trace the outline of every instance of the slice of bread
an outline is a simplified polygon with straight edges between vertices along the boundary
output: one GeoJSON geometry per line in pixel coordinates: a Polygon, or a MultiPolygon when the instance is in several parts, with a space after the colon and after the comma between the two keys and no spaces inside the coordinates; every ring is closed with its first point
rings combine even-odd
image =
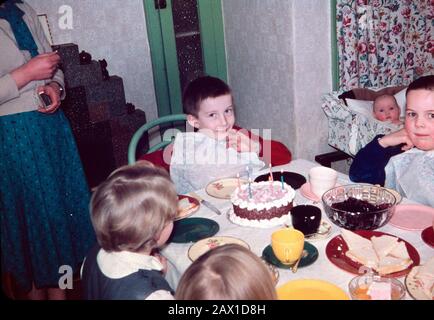
{"type": "Polygon", "coordinates": [[[387,235],[383,235],[379,237],[375,236],[371,237],[371,241],[374,248],[377,254],[379,259],[383,259],[382,258],[387,256],[398,244],[398,238],[391,236],[387,235]]]}
{"type": "Polygon", "coordinates": [[[349,250],[353,251],[355,250],[357,251],[362,248],[367,247],[372,247],[372,245],[371,241],[363,237],[362,237],[355,233],[345,229],[341,229],[341,233],[343,238],[348,246],[349,250]]]}
{"type": "Polygon", "coordinates": [[[370,268],[375,269],[378,267],[378,258],[376,253],[372,246],[372,245],[360,248],[356,247],[356,248],[352,250],[348,250],[345,254],[346,256],[352,260],[370,268]]]}
{"type": "Polygon", "coordinates": [[[411,260],[411,259],[408,253],[407,248],[404,242],[403,241],[399,241],[395,247],[390,251],[389,255],[394,256],[392,257],[400,258],[406,260],[411,260]]]}
{"type": "Polygon", "coordinates": [[[379,260],[378,267],[376,270],[380,275],[384,275],[404,270],[409,266],[412,264],[412,260],[408,259],[403,259],[390,256],[386,256],[379,260]]]}

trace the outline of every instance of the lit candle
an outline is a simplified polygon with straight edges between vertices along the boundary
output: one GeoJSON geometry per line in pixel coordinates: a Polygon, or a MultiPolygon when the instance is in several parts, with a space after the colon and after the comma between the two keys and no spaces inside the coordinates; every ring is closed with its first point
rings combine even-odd
{"type": "Polygon", "coordinates": [[[241,174],[237,173],[237,180],[238,188],[241,189],[240,180],[240,175],[241,174]]]}
{"type": "Polygon", "coordinates": [[[283,174],[283,170],[281,170],[281,174],[280,178],[282,187],[282,190],[284,190],[284,181],[283,174]]]}
{"type": "Polygon", "coordinates": [[[269,164],[270,176],[270,180],[273,181],[274,181],[272,171],[272,166],[273,165],[269,164]]]}
{"type": "Polygon", "coordinates": [[[270,175],[269,177],[269,181],[270,191],[272,195],[274,190],[273,187],[273,181],[270,175]]]}
{"type": "Polygon", "coordinates": [[[252,199],[251,183],[251,180],[249,177],[248,184],[249,198],[250,199],[252,199]]]}

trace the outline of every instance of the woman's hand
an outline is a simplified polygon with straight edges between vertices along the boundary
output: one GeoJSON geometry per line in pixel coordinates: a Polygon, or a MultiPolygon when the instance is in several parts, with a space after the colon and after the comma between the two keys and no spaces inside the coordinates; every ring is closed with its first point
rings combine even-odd
{"type": "Polygon", "coordinates": [[[379,139],[379,144],[384,148],[396,146],[401,144],[405,144],[404,145],[401,149],[404,151],[408,150],[414,147],[414,145],[407,133],[407,132],[404,127],[403,129],[387,135],[379,139]]]}
{"type": "Polygon", "coordinates": [[[60,56],[55,52],[51,52],[38,55],[30,60],[25,64],[11,72],[11,76],[16,81],[17,86],[19,90],[30,82],[36,80],[42,80],[51,79],[56,71],[60,62],[60,56]]]}
{"type": "Polygon", "coordinates": [[[50,98],[52,102],[49,106],[45,107],[41,106],[38,109],[39,112],[44,113],[54,113],[59,108],[61,100],[60,99],[60,89],[59,85],[55,82],[52,82],[47,85],[38,87],[38,89],[37,87],[38,93],[43,93],[47,94],[50,98]]]}

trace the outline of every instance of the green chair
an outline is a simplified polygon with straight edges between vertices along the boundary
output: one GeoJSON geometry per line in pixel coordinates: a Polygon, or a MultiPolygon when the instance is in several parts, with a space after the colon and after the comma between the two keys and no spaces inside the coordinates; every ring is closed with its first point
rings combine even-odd
{"type": "MultiPolygon", "coordinates": [[[[128,149],[128,164],[132,164],[136,162],[136,152],[137,146],[143,134],[153,128],[160,125],[165,124],[172,123],[178,121],[184,121],[185,123],[187,117],[186,114],[175,114],[173,115],[169,115],[158,118],[147,123],[142,126],[136,131],[131,139],[128,149]]],[[[147,153],[150,153],[165,147],[173,141],[174,137],[169,140],[164,140],[163,141],[164,137],[162,137],[162,141],[154,146],[148,149],[147,153]]]]}

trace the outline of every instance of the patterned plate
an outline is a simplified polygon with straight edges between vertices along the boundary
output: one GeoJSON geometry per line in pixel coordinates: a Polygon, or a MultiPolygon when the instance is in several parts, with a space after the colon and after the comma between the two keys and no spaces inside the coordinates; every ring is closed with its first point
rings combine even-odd
{"type": "Polygon", "coordinates": [[[205,191],[206,189],[207,194],[213,197],[221,199],[230,199],[232,193],[238,186],[238,184],[242,185],[248,183],[248,181],[243,179],[233,178],[227,178],[218,180],[212,182],[207,185],[205,191]]]}
{"type": "Polygon", "coordinates": [[[420,283],[415,277],[419,268],[419,266],[413,268],[409,274],[407,275],[405,279],[405,283],[407,290],[413,299],[418,300],[432,300],[432,297],[427,296],[425,292],[423,290],[420,283]]]}
{"type": "Polygon", "coordinates": [[[208,251],[219,246],[227,244],[238,244],[248,249],[250,249],[248,244],[242,240],[234,237],[222,236],[216,237],[210,237],[199,241],[191,246],[188,252],[188,256],[190,260],[194,261],[202,255],[208,251]]]}
{"type": "Polygon", "coordinates": [[[200,208],[200,204],[198,200],[195,198],[185,195],[178,195],[178,201],[179,199],[178,208],[178,213],[175,219],[176,220],[184,219],[185,218],[190,216],[194,213],[200,208]],[[181,199],[188,199],[189,206],[186,207],[188,208],[180,208],[179,205],[183,200],[181,199]]]}

